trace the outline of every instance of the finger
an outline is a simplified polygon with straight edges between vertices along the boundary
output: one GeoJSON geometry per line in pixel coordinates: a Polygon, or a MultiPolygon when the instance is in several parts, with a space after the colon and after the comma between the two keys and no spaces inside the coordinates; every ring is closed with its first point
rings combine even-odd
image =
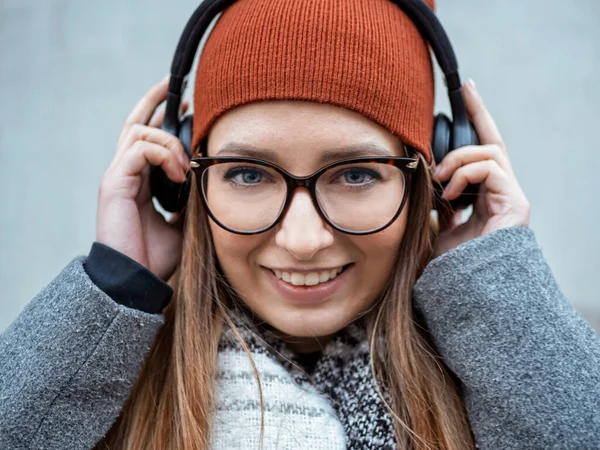
{"type": "Polygon", "coordinates": [[[137,141],[129,152],[125,153],[119,166],[124,176],[137,176],[150,164],[161,167],[170,179],[175,182],[181,183],[186,180],[186,175],[178,160],[173,152],[166,148],[154,143],[146,141],[137,141]]]}
{"type": "Polygon", "coordinates": [[[168,93],[168,89],[170,74],[161,80],[149,89],[147,93],[142,97],[133,109],[125,121],[124,128],[133,124],[147,124],[157,108],[162,102],[166,100],[168,93]]]}
{"type": "Polygon", "coordinates": [[[494,144],[499,146],[506,152],[503,140],[495,122],[486,107],[480,95],[476,89],[473,80],[469,79],[462,87],[467,111],[476,130],[482,145],[489,144],[494,144]]]}
{"type": "Polygon", "coordinates": [[[445,188],[442,197],[443,199],[452,200],[458,197],[468,184],[475,184],[484,183],[486,187],[491,193],[506,194],[509,186],[511,178],[505,171],[501,169],[497,162],[493,160],[485,160],[476,162],[460,167],[453,175],[450,181],[445,188]]]}
{"type": "Polygon", "coordinates": [[[509,161],[505,153],[499,146],[492,144],[487,145],[467,146],[450,151],[444,158],[441,163],[437,165],[436,170],[433,177],[435,181],[444,181],[449,178],[458,168],[477,161],[490,160],[496,161],[501,168],[507,172],[512,174],[512,169],[509,161]]]}
{"type": "MultiPolygon", "coordinates": [[[[150,120],[148,126],[156,128],[159,128],[163,123],[166,110],[167,109],[163,107],[155,112],[153,116],[150,120]]],[[[181,114],[185,114],[189,107],[189,101],[183,101],[181,108],[181,114]]]]}
{"type": "Polygon", "coordinates": [[[156,111],[148,123],[148,126],[155,128],[159,128],[162,124],[164,120],[166,109],[167,108],[162,107],[156,111]]]}
{"type": "Polygon", "coordinates": [[[120,159],[121,155],[125,153],[133,146],[135,142],[140,140],[155,143],[172,151],[178,159],[182,167],[189,168],[189,159],[179,139],[166,131],[148,126],[144,125],[134,124],[130,130],[128,135],[122,143],[118,152],[120,154],[116,157],[120,159]]]}

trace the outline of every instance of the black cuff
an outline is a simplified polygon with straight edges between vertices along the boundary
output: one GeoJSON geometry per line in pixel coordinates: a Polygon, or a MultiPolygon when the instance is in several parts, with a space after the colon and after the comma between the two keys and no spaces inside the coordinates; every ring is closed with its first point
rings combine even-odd
{"type": "Polygon", "coordinates": [[[165,282],[144,266],[126,255],[108,246],[95,241],[91,248],[89,255],[83,265],[86,272],[93,282],[116,302],[128,307],[154,314],[159,313],[169,302],[173,294],[173,289],[165,282]]]}

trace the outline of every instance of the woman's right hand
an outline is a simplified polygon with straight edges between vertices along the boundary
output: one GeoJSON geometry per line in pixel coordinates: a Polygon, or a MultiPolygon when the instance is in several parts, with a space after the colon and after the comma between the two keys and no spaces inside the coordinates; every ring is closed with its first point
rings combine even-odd
{"type": "MultiPolygon", "coordinates": [[[[99,190],[97,218],[97,241],[123,253],[141,264],[165,281],[171,276],[180,261],[182,249],[182,234],[183,212],[176,215],[168,223],[154,207],[150,187],[150,164],[160,166],[172,181],[180,183],[184,181],[189,167],[189,160],[178,138],[159,128],[164,118],[164,111],[156,112],[157,107],[167,98],[169,77],[167,76],[151,88],[133,109],[123,125],[113,160],[102,178],[99,190]]],[[[182,108],[182,114],[187,108],[187,101],[182,108]]]]}

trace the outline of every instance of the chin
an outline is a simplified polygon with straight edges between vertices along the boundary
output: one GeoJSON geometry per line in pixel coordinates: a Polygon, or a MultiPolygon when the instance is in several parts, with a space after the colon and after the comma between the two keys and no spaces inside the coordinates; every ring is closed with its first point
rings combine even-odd
{"type": "Polygon", "coordinates": [[[317,338],[330,336],[340,331],[355,319],[360,314],[360,310],[354,311],[345,304],[337,304],[333,303],[320,305],[316,307],[298,307],[281,303],[277,304],[247,305],[269,325],[288,336],[307,338],[317,338]]]}

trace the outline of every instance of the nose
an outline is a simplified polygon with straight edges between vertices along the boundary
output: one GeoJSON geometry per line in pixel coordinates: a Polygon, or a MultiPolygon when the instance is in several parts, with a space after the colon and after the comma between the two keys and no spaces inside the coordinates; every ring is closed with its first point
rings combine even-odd
{"type": "Polygon", "coordinates": [[[334,237],[332,228],[320,216],[306,188],[297,188],[294,193],[287,211],[281,221],[275,237],[275,241],[277,245],[285,249],[298,260],[310,260],[319,251],[333,244],[334,237]]]}

